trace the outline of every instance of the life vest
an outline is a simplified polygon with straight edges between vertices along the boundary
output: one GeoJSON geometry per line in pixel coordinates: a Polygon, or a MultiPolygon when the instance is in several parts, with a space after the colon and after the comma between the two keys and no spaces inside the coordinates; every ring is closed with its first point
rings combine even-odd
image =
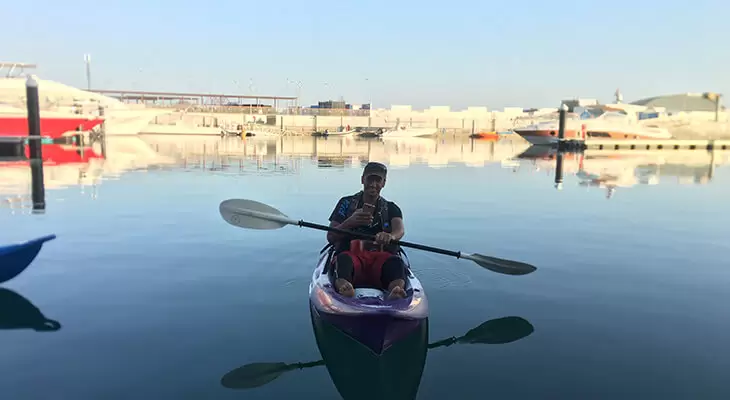
{"type": "MultiPolygon", "coordinates": [[[[379,197],[374,212],[374,218],[378,218],[383,231],[390,233],[392,231],[392,227],[390,223],[387,200],[382,197],[379,197]]],[[[345,215],[343,220],[348,218],[353,215],[356,210],[362,205],[363,192],[361,191],[346,198],[340,206],[345,208],[340,212],[345,215]]],[[[368,227],[359,227],[351,230],[357,232],[367,232],[368,227]]]]}
{"type": "MultiPolygon", "coordinates": [[[[382,231],[392,233],[392,228],[388,208],[388,201],[382,197],[379,197],[374,212],[374,219],[378,217],[382,231]]],[[[361,191],[353,195],[349,196],[341,203],[339,213],[346,219],[353,215],[356,210],[362,206],[363,192],[361,191]]],[[[354,252],[360,251],[364,251],[364,245],[362,240],[350,240],[350,250],[354,252]]],[[[383,250],[398,254],[399,246],[388,245],[383,250]]],[[[366,233],[372,226],[364,226],[351,229],[352,231],[366,233]]]]}

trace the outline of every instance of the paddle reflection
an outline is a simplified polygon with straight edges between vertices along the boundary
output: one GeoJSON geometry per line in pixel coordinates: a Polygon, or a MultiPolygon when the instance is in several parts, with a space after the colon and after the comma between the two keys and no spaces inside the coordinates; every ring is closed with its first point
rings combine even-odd
{"type": "Polygon", "coordinates": [[[23,329],[32,329],[36,331],[57,331],[61,329],[61,324],[57,321],[46,318],[39,309],[23,296],[9,289],[4,288],[0,288],[0,330],[23,329]]]}
{"type": "Polygon", "coordinates": [[[332,380],[340,395],[345,399],[412,399],[416,398],[428,351],[440,347],[445,347],[457,344],[504,344],[513,342],[528,336],[534,332],[534,327],[526,320],[520,317],[513,316],[489,320],[470,330],[465,335],[444,339],[428,345],[428,320],[425,321],[425,332],[419,330],[390,347],[380,357],[333,326],[320,320],[313,321],[313,329],[322,360],[306,363],[255,363],[244,365],[229,372],[221,378],[221,384],[228,389],[250,389],[262,386],[274,380],[287,371],[325,365],[332,380]]]}

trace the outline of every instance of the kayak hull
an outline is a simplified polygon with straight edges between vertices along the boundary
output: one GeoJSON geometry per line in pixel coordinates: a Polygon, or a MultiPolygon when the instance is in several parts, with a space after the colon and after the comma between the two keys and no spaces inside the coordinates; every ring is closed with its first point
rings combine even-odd
{"type": "Polygon", "coordinates": [[[6,282],[14,278],[24,271],[32,262],[37,256],[45,242],[55,239],[57,235],[48,235],[36,239],[30,240],[26,242],[12,245],[0,246],[0,283],[6,282]]]}
{"type": "Polygon", "coordinates": [[[352,298],[342,296],[333,289],[330,267],[334,249],[330,248],[321,255],[310,285],[310,308],[313,320],[330,324],[368,348],[375,354],[382,354],[396,343],[417,331],[422,330],[429,314],[427,298],[419,281],[412,272],[406,256],[404,259],[408,268],[408,280],[406,286],[407,298],[395,300],[385,300],[385,291],[374,289],[356,289],[356,296],[352,298]]]}
{"type": "Polygon", "coordinates": [[[390,346],[381,354],[376,354],[350,335],[344,332],[337,326],[321,318],[314,307],[310,307],[312,324],[317,346],[334,385],[342,398],[349,400],[361,399],[365,400],[378,399],[408,400],[416,398],[425,365],[428,348],[428,319],[417,321],[418,327],[400,340],[390,346]]]}

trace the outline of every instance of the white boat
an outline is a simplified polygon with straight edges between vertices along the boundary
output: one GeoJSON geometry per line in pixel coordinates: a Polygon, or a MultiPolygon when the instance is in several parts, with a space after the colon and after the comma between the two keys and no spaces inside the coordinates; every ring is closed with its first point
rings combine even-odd
{"type": "Polygon", "coordinates": [[[346,130],[340,131],[331,131],[327,130],[323,132],[318,132],[312,136],[332,136],[343,137],[353,135],[356,131],[353,129],[345,131],[346,130]]]}
{"type": "Polygon", "coordinates": [[[435,128],[416,128],[412,126],[401,125],[400,119],[398,119],[394,128],[385,130],[379,135],[383,138],[411,138],[435,135],[439,130],[435,128]]]}
{"type": "MultiPolygon", "coordinates": [[[[619,112],[606,112],[595,118],[587,119],[566,119],[565,139],[641,140],[664,139],[671,139],[672,136],[667,129],[652,126],[639,122],[627,114],[619,112]]],[[[537,123],[513,130],[530,143],[536,145],[548,145],[558,142],[559,120],[551,120],[537,123]]]]}

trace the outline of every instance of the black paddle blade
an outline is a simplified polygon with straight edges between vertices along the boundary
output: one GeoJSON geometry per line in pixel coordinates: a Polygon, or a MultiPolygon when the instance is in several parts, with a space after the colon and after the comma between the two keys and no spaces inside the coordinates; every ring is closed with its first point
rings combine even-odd
{"type": "Polygon", "coordinates": [[[221,385],[230,389],[249,389],[262,386],[276,379],[283,373],[290,369],[289,365],[279,361],[279,363],[254,363],[245,365],[229,372],[221,378],[221,385]]]}
{"type": "Polygon", "coordinates": [[[459,343],[476,344],[503,344],[516,341],[528,336],[534,332],[534,326],[521,317],[511,316],[502,318],[490,320],[483,323],[479,326],[470,330],[462,337],[457,340],[459,343]]]}
{"type": "Polygon", "coordinates": [[[476,254],[462,254],[460,258],[468,259],[475,262],[475,263],[484,268],[499,273],[516,276],[529,274],[538,269],[534,266],[526,263],[498,258],[474,253],[476,254]]]}

